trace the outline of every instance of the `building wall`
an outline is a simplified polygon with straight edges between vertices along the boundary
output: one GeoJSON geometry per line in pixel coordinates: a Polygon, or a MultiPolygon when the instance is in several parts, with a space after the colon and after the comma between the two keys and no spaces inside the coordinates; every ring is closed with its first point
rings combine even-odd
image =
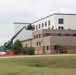
{"type": "Polygon", "coordinates": [[[50,36],[51,48],[52,49],[54,49],[55,44],[56,45],[60,45],[68,49],[76,49],[76,37],[63,36],[52,36],[51,38],[50,36]]]}
{"type": "MultiPolygon", "coordinates": [[[[26,40],[32,38],[32,31],[30,30],[23,29],[17,36],[14,40],[14,41],[18,39],[21,41],[26,40]]],[[[16,34],[19,30],[25,26],[27,27],[29,24],[30,23],[14,23],[14,34],[16,34]]]]}
{"type": "MultiPolygon", "coordinates": [[[[63,35],[57,35],[59,34],[61,30],[52,30],[47,29],[43,29],[35,32],[33,32],[33,36],[32,45],[35,49],[35,54],[50,54],[52,49],[53,51],[55,46],[55,45],[59,45],[64,47],[68,49],[76,49],[76,30],[62,30],[63,31],[63,35]],[[47,36],[47,33],[53,34],[48,36],[47,36]],[[64,34],[69,34],[69,36],[68,36],[64,34]],[[74,37],[73,35],[74,33],[74,37]]],[[[23,42],[25,47],[26,43],[28,46],[31,46],[30,43],[31,45],[30,41],[29,39],[29,41],[25,41],[25,43],[23,42]]]]}
{"type": "Polygon", "coordinates": [[[76,14],[71,14],[59,13],[55,13],[53,14],[48,16],[36,21],[31,24],[34,25],[35,25],[35,32],[37,30],[44,29],[48,29],[49,25],[52,30],[52,26],[54,26],[54,29],[58,29],[60,27],[64,27],[64,29],[70,29],[75,30],[76,28],[76,14]],[[63,19],[63,24],[59,24],[59,19],[63,19]],[[50,26],[48,23],[49,19],[50,21],[50,26]],[[45,27],[45,22],[47,22],[47,25],[45,27]],[[44,25],[44,27],[42,27],[42,22],[44,25]],[[36,28],[37,25],[38,28],[36,28]],[[40,24],[40,29],[39,27],[40,24]]]}
{"type": "Polygon", "coordinates": [[[61,14],[63,15],[57,14],[59,15],[55,15],[55,27],[58,29],[59,26],[63,26],[65,30],[66,29],[71,29],[75,30],[76,28],[76,15],[67,15],[69,14],[65,15],[67,14],[61,14]],[[63,24],[59,24],[58,21],[59,17],[60,18],[64,20],[64,23],[63,24]]]}
{"type": "Polygon", "coordinates": [[[51,29],[53,25],[55,28],[55,15],[53,15],[48,17],[47,17],[43,19],[41,19],[32,23],[32,25],[35,25],[35,31],[38,30],[44,29],[48,29],[49,26],[51,29]],[[46,21],[47,25],[45,27],[45,23],[46,21]],[[50,26],[48,22],[50,21],[50,26]],[[42,24],[43,22],[43,26],[42,28],[42,24]],[[40,23],[40,27],[39,29],[39,25],[40,23]],[[36,27],[37,25],[37,29],[36,27]]]}
{"type": "MultiPolygon", "coordinates": [[[[71,29],[76,30],[76,14],[71,14],[59,13],[56,13],[52,14],[43,18],[32,23],[32,25],[35,25],[35,31],[43,29],[48,29],[50,25],[50,28],[51,30],[53,25],[54,27],[54,29],[58,29],[58,27],[62,27],[61,26],[65,28],[63,29],[71,29]],[[59,24],[58,21],[59,19],[63,19],[64,23],[63,21],[63,24],[59,24]],[[45,27],[45,23],[46,21],[47,25],[45,27]],[[50,24],[49,26],[49,22],[50,20],[50,24]],[[37,25],[38,28],[36,28],[37,25]],[[42,26],[43,23],[43,28],[42,26]],[[39,27],[40,25],[40,29],[39,27]]],[[[18,39],[21,41],[24,40],[31,38],[32,38],[32,31],[30,30],[31,31],[27,30],[23,29],[25,30],[21,30],[23,31],[19,34],[18,35],[14,40],[14,41],[18,39]]],[[[14,34],[15,34],[24,26],[26,26],[30,24],[31,23],[14,23],[15,27],[14,25],[14,34]]],[[[33,32],[34,32],[34,31],[33,30],[33,32]]]]}
{"type": "Polygon", "coordinates": [[[29,41],[22,41],[23,48],[24,47],[31,47],[32,45],[32,40],[27,40],[29,41]]]}

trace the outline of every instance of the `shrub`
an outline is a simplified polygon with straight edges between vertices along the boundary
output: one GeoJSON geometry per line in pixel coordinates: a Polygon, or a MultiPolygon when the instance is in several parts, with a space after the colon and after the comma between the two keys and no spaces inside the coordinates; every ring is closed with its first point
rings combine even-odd
{"type": "Polygon", "coordinates": [[[19,54],[21,51],[22,45],[20,41],[21,40],[16,40],[13,45],[14,50],[15,54],[19,54]]]}
{"type": "Polygon", "coordinates": [[[27,50],[27,54],[30,55],[34,55],[34,51],[35,51],[33,47],[29,47],[27,50]]]}
{"type": "Polygon", "coordinates": [[[23,54],[27,54],[28,47],[23,47],[22,50],[23,54]]]}

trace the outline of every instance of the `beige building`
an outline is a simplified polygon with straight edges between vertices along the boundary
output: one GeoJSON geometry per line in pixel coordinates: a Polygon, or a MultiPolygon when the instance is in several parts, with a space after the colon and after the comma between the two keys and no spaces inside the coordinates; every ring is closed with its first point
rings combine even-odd
{"type": "Polygon", "coordinates": [[[23,46],[27,46],[28,47],[33,46],[35,49],[35,54],[50,54],[51,52],[51,50],[55,50],[56,49],[58,45],[62,46],[69,50],[70,49],[71,50],[72,49],[76,49],[76,30],[63,30],[59,29],[61,30],[57,30],[53,29],[55,30],[49,29],[44,29],[37,31],[33,32],[33,36],[32,34],[33,38],[31,39],[22,41],[23,46]]]}

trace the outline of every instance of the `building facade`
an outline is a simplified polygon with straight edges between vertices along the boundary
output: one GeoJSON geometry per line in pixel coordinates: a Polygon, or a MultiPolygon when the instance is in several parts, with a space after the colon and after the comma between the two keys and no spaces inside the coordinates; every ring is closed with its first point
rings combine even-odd
{"type": "MultiPolygon", "coordinates": [[[[30,30],[23,29],[17,36],[14,40],[15,41],[18,39],[21,41],[29,39],[33,38],[32,37],[32,31],[30,30]]],[[[32,23],[22,23],[14,22],[14,34],[15,34],[25,26],[26,26],[26,27],[30,24],[32,23]]]]}
{"type": "Polygon", "coordinates": [[[76,30],[59,30],[59,29],[57,30],[53,29],[54,30],[49,29],[44,29],[37,31],[33,32],[33,39],[26,41],[22,41],[23,46],[28,46],[26,47],[33,46],[35,49],[35,54],[50,54],[52,50],[55,50],[55,46],[58,45],[65,47],[67,50],[76,49],[76,30]]]}
{"type": "MultiPolygon", "coordinates": [[[[70,14],[58,13],[54,13],[54,14],[47,16],[43,18],[32,23],[31,24],[35,26],[35,29],[33,31],[29,31],[25,30],[20,33],[17,37],[16,39],[17,39],[21,40],[24,47],[26,46],[27,47],[33,46],[35,49],[35,54],[50,54],[52,50],[54,50],[57,45],[63,46],[64,47],[69,50],[70,48],[70,50],[72,49],[76,49],[76,14],[70,14]]],[[[16,23],[15,28],[15,33],[22,27],[26,25],[27,26],[31,23],[25,24],[22,25],[20,22],[20,24],[18,23],[16,23]]]]}
{"type": "MultiPolygon", "coordinates": [[[[35,30],[34,31],[40,30],[43,29],[49,29],[47,28],[54,29],[58,29],[62,28],[63,29],[67,29],[76,30],[76,14],[71,14],[59,13],[55,13],[53,14],[52,14],[43,18],[38,20],[31,23],[24,23],[14,22],[14,34],[15,34],[24,26],[29,26],[27,25],[31,24],[35,26],[35,30]]],[[[23,30],[15,39],[15,40],[18,39],[22,41],[25,40],[32,38],[32,31],[27,30],[29,31],[25,30],[23,30]]]]}
{"type": "Polygon", "coordinates": [[[66,29],[70,29],[75,30],[76,28],[76,14],[70,14],[58,13],[54,13],[54,14],[47,16],[43,18],[32,23],[34,26],[35,24],[35,31],[38,30],[42,29],[46,29],[50,27],[52,30],[52,28],[57,29],[61,28],[66,29]]]}

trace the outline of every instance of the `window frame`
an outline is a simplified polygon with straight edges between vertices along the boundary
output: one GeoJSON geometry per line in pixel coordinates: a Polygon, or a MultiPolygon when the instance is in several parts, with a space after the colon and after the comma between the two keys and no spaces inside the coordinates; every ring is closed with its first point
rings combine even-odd
{"type": "Polygon", "coordinates": [[[45,27],[47,27],[47,20],[45,23],[45,27]]]}
{"type": "Polygon", "coordinates": [[[58,20],[58,24],[64,24],[64,19],[63,18],[59,18],[58,20]]]}
{"type": "Polygon", "coordinates": [[[50,26],[50,20],[48,20],[48,26],[50,26]]]}

